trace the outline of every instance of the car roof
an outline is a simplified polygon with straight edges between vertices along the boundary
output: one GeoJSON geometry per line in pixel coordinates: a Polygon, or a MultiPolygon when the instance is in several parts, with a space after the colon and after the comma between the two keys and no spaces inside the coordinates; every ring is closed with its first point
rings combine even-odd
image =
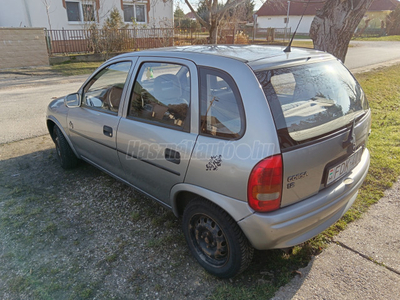
{"type": "Polygon", "coordinates": [[[289,64],[299,60],[303,61],[311,58],[326,59],[331,59],[334,57],[324,52],[312,49],[292,47],[290,53],[282,51],[287,47],[281,46],[251,45],[196,45],[194,46],[182,46],[163,48],[159,48],[136,52],[127,53],[118,57],[135,56],[164,56],[189,59],[196,62],[196,57],[200,55],[202,56],[207,55],[211,58],[213,57],[220,56],[240,61],[249,65],[255,71],[274,65],[289,64]]]}

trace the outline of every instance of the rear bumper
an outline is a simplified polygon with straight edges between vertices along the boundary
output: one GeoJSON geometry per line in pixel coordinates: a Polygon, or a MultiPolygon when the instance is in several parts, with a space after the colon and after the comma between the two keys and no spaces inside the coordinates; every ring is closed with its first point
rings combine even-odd
{"type": "Polygon", "coordinates": [[[370,161],[370,155],[368,149],[365,149],[361,160],[358,166],[349,174],[340,180],[335,184],[327,188],[315,195],[298,203],[285,207],[270,213],[255,213],[242,220],[238,223],[254,248],[261,250],[276,248],[284,248],[293,246],[301,243],[315,236],[333,224],[349,209],[356,199],[359,189],[367,175],[370,161]]]}

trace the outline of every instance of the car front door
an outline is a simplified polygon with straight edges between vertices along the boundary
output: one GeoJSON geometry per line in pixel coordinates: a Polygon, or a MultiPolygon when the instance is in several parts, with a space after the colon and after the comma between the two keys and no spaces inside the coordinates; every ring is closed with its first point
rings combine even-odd
{"type": "Polygon", "coordinates": [[[80,91],[81,95],[82,103],[80,107],[69,109],[67,120],[70,137],[81,158],[106,170],[118,175],[120,172],[120,165],[116,149],[116,135],[118,126],[120,119],[119,108],[126,91],[126,83],[128,79],[133,62],[128,60],[110,64],[106,66],[98,72],[87,81],[80,91]]]}
{"type": "Polygon", "coordinates": [[[124,178],[137,188],[170,206],[169,197],[170,190],[174,185],[184,181],[185,175],[193,148],[197,138],[197,114],[193,113],[198,105],[198,80],[196,66],[191,62],[180,59],[150,58],[143,57],[138,60],[135,70],[135,76],[128,106],[122,118],[118,129],[117,144],[118,154],[125,173],[124,178]]]}

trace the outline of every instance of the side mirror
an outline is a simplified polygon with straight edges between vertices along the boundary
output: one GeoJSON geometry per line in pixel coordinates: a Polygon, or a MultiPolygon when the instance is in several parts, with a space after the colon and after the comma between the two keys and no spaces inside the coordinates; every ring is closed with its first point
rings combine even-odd
{"type": "Polygon", "coordinates": [[[80,94],[76,93],[74,93],[66,96],[64,100],[65,105],[69,108],[75,108],[80,106],[81,104],[81,98],[80,94]]]}

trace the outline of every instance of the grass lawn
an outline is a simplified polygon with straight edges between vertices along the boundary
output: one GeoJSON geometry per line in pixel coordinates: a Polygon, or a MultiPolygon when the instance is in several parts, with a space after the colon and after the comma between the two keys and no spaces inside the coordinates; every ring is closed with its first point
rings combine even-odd
{"type": "Polygon", "coordinates": [[[102,63],[103,62],[66,62],[68,63],[64,63],[51,66],[52,70],[53,71],[61,75],[66,76],[79,75],[90,74],[98,68],[102,63]]]}
{"type": "Polygon", "coordinates": [[[313,41],[304,41],[294,40],[292,44],[292,46],[297,47],[311,48],[312,49],[314,48],[313,41]]]}

